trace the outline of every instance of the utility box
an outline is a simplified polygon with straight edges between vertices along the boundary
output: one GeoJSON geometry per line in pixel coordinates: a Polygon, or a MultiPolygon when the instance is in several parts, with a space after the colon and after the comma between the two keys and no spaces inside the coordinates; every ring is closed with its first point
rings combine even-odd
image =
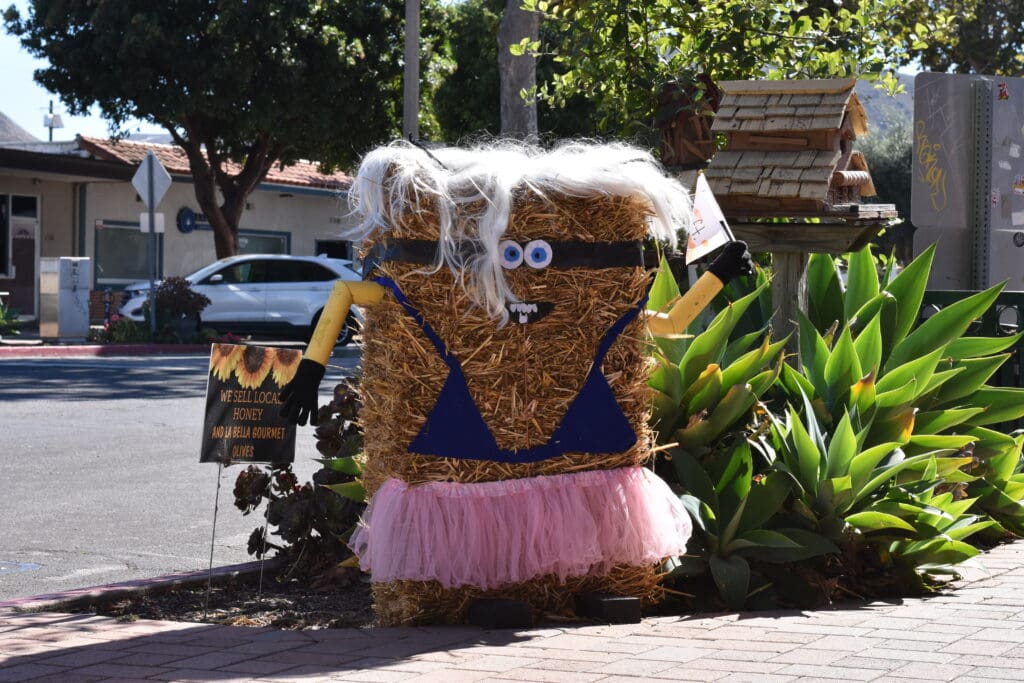
{"type": "Polygon", "coordinates": [[[89,258],[83,257],[40,258],[40,336],[45,339],[76,340],[83,340],[89,335],[89,285],[91,281],[91,263],[89,258]]]}

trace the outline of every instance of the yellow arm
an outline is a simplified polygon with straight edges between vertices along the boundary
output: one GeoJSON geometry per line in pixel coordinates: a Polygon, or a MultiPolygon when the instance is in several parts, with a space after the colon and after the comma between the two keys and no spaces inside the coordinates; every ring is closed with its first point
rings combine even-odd
{"type": "Polygon", "coordinates": [[[710,272],[705,272],[689,290],[680,298],[676,302],[667,313],[655,313],[648,318],[648,328],[654,336],[666,336],[682,334],[696,317],[701,313],[724,286],[721,280],[710,272]]]}
{"type": "Polygon", "coordinates": [[[338,280],[323,310],[303,357],[325,366],[329,358],[352,305],[371,306],[380,302],[386,288],[374,282],[338,280]]]}

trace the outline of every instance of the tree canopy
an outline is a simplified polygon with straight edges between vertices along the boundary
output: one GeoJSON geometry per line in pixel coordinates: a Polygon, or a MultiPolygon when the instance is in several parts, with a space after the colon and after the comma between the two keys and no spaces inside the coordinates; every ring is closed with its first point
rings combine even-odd
{"type": "Polygon", "coordinates": [[[565,67],[540,94],[557,104],[570,97],[583,95],[594,101],[600,112],[602,129],[630,135],[652,123],[657,95],[666,83],[696,84],[705,73],[713,80],[774,78],[871,77],[883,81],[889,88],[897,88],[893,70],[910,59],[908,48],[912,41],[926,42],[950,30],[951,11],[923,3],[908,27],[903,0],[699,0],[655,0],[643,3],[622,3],[617,0],[525,0],[527,7],[544,14],[545,22],[557,26],[564,37],[561,44],[523,43],[518,49],[553,53],[565,67]],[[913,34],[917,24],[928,26],[932,34],[913,34]]]}
{"type": "Polygon", "coordinates": [[[954,13],[957,18],[950,34],[941,40],[936,40],[922,15],[926,18],[937,3],[926,0],[913,0],[905,6],[906,24],[917,23],[917,34],[930,36],[930,40],[914,40],[910,49],[925,69],[941,72],[992,74],[1014,77],[1024,76],[1024,2],[1016,0],[947,0],[941,4],[954,13]]]}
{"type": "Polygon", "coordinates": [[[143,0],[33,0],[25,17],[13,5],[4,13],[5,27],[33,55],[50,63],[35,73],[36,81],[59,96],[71,114],[83,113],[96,105],[115,131],[132,117],[162,125],[189,156],[198,202],[213,225],[218,256],[237,252],[237,227],[247,197],[274,164],[287,164],[301,158],[315,159],[329,168],[352,163],[367,149],[394,136],[400,128],[403,5],[401,0],[267,0],[257,3],[216,0],[181,0],[172,3],[143,0]],[[232,172],[228,160],[242,165],[232,172]]]}
{"type": "MultiPolygon", "coordinates": [[[[468,136],[498,135],[500,131],[498,45],[498,26],[506,3],[501,0],[465,0],[448,6],[444,33],[452,62],[451,69],[440,81],[432,100],[443,139],[454,143],[468,136]]],[[[564,106],[554,106],[547,100],[537,101],[538,131],[541,137],[552,136],[569,137],[594,134],[597,130],[594,106],[581,95],[568,99],[564,106]]],[[[537,81],[542,87],[550,82],[555,74],[565,70],[547,54],[540,54],[537,66],[537,81]]],[[[558,45],[563,37],[555,25],[541,22],[540,37],[546,44],[558,45]]]]}

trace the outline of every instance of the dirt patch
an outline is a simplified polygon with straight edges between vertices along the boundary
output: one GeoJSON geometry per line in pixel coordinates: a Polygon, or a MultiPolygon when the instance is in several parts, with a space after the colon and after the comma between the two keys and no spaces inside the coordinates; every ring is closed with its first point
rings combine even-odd
{"type": "Polygon", "coordinates": [[[68,611],[94,613],[127,621],[147,619],[300,630],[373,626],[374,622],[369,583],[357,575],[344,577],[330,584],[316,587],[278,576],[264,576],[261,588],[257,575],[228,582],[215,582],[208,596],[206,584],[181,586],[108,600],[101,600],[73,606],[68,611]]]}

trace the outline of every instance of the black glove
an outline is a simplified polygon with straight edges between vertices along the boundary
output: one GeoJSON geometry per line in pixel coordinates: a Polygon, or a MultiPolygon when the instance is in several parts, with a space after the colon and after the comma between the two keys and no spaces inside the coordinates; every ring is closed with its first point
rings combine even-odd
{"type": "Polygon", "coordinates": [[[280,394],[282,402],[280,414],[293,424],[305,425],[308,417],[310,424],[314,425],[318,424],[318,391],[320,383],[325,373],[325,366],[304,357],[300,362],[293,379],[285,385],[280,394]]]}
{"type": "Polygon", "coordinates": [[[745,242],[739,241],[734,241],[725,245],[721,253],[708,268],[708,272],[714,274],[724,285],[735,277],[741,275],[750,275],[754,273],[753,263],[745,242]]]}

